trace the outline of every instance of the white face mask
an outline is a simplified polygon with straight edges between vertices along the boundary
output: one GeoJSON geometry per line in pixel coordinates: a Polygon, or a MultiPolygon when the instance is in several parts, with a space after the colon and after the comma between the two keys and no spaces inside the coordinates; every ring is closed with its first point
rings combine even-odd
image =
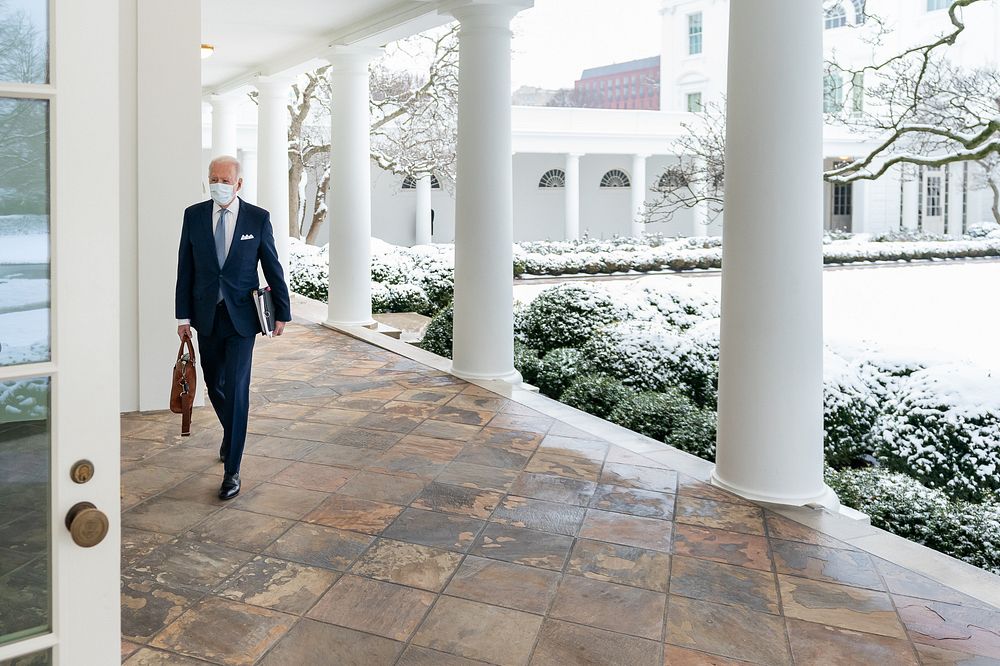
{"type": "Polygon", "coordinates": [[[212,199],[221,206],[224,206],[228,204],[233,200],[234,194],[234,185],[223,183],[211,183],[209,187],[212,199]]]}

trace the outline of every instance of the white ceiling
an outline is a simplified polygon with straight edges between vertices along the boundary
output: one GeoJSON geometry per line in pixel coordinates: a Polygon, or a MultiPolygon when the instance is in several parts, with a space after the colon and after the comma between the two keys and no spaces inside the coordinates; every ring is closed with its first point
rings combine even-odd
{"type": "Polygon", "coordinates": [[[215,46],[214,56],[202,61],[202,85],[205,93],[224,92],[245,85],[257,74],[269,75],[288,70],[298,70],[322,53],[325,46],[332,44],[379,45],[446,23],[453,19],[437,12],[439,2],[432,0],[202,0],[202,42],[215,46]]]}

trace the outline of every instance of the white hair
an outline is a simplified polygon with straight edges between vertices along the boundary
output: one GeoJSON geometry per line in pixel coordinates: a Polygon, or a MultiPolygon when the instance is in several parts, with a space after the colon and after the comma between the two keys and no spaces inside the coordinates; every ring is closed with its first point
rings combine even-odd
{"type": "Polygon", "coordinates": [[[241,176],[242,172],[241,164],[237,158],[229,155],[220,155],[211,160],[209,164],[209,173],[215,165],[235,165],[236,169],[236,176],[238,180],[241,176]]]}

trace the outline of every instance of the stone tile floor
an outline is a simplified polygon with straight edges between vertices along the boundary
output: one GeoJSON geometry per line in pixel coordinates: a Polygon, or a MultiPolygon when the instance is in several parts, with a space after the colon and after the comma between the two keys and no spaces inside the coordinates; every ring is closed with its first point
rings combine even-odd
{"type": "Polygon", "coordinates": [[[284,339],[258,343],[242,496],[225,504],[215,498],[222,472],[216,456],[221,433],[209,408],[197,409],[193,436],[179,438],[179,418],[167,412],[123,416],[122,656],[126,665],[221,664],[305,665],[616,664],[631,666],[679,664],[1000,664],[1000,610],[628,451],[470,384],[360,341],[315,326],[291,325],[284,339]]]}

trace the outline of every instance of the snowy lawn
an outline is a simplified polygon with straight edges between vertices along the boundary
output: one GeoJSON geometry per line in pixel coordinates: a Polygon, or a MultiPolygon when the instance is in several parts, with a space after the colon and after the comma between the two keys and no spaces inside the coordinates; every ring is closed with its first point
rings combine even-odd
{"type": "MultiPolygon", "coordinates": [[[[843,356],[852,358],[864,350],[874,350],[931,363],[954,361],[966,361],[1000,372],[1000,347],[997,337],[1000,326],[1000,309],[993,305],[1000,290],[1000,262],[969,261],[964,262],[837,269],[824,270],[824,334],[826,343],[843,356]]],[[[716,298],[721,294],[721,276],[717,273],[700,275],[668,273],[599,281],[602,286],[625,291],[638,285],[684,285],[716,298]]],[[[526,304],[555,281],[515,283],[514,298],[526,304]]]]}

